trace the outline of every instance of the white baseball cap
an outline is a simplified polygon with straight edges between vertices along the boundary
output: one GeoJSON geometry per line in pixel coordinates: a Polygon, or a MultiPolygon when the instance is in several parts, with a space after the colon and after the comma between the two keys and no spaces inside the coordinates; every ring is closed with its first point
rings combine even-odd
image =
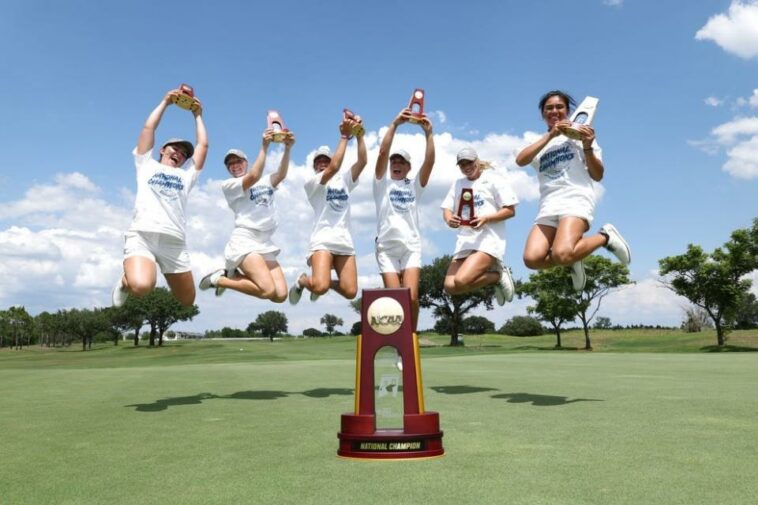
{"type": "Polygon", "coordinates": [[[332,154],[330,149],[328,146],[324,145],[325,146],[320,146],[316,151],[314,155],[314,160],[321,156],[325,156],[329,158],[330,159],[332,158],[332,154]]]}
{"type": "Polygon", "coordinates": [[[411,158],[410,154],[406,151],[402,149],[397,149],[392,152],[392,153],[389,158],[392,160],[392,158],[398,156],[404,159],[407,163],[411,164],[411,158]]]}
{"type": "Polygon", "coordinates": [[[467,147],[460,150],[457,154],[457,164],[464,160],[469,161],[473,161],[479,158],[474,148],[467,147]]]}
{"type": "Polygon", "coordinates": [[[183,147],[186,153],[188,158],[192,157],[194,153],[194,147],[192,143],[186,140],[177,138],[171,138],[163,144],[162,149],[169,145],[179,145],[183,147]]]}
{"type": "Polygon", "coordinates": [[[243,159],[247,161],[248,159],[246,155],[242,150],[236,149],[229,149],[225,155],[224,158],[224,164],[226,165],[229,157],[231,156],[235,156],[239,158],[243,159]]]}

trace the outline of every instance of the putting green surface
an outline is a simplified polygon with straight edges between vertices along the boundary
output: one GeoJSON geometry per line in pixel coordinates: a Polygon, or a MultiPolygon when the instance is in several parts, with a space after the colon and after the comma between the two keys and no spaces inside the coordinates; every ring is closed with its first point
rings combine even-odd
{"type": "MultiPolygon", "coordinates": [[[[354,362],[350,357],[288,360],[286,355],[228,363],[98,367],[96,360],[77,368],[35,366],[0,369],[0,505],[39,504],[399,504],[741,504],[754,503],[758,492],[758,353],[693,354],[524,352],[520,353],[437,357],[423,360],[426,408],[440,412],[445,457],[418,461],[359,461],[336,458],[340,414],[353,410],[354,362]]],[[[251,354],[269,342],[244,344],[251,354]]]]}

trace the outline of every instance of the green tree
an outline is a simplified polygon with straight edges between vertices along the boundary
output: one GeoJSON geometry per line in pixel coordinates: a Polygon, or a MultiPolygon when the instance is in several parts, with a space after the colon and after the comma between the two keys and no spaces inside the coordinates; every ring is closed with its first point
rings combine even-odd
{"type": "Polygon", "coordinates": [[[752,329],[758,327],[758,300],[753,293],[749,292],[743,298],[736,311],[735,320],[735,329],[752,329]]]}
{"type": "Polygon", "coordinates": [[[609,329],[612,327],[612,323],[610,318],[602,316],[598,316],[594,325],[595,330],[596,329],[609,329]]]}
{"type": "Polygon", "coordinates": [[[362,329],[362,325],[361,321],[356,321],[351,327],[350,334],[353,336],[357,336],[361,334],[362,329]]]}
{"type": "Polygon", "coordinates": [[[462,329],[464,333],[479,335],[489,333],[495,333],[495,326],[493,322],[482,316],[470,316],[462,320],[462,329]]]}
{"type": "Polygon", "coordinates": [[[0,346],[8,344],[13,348],[20,350],[25,344],[29,344],[33,336],[35,327],[33,318],[28,313],[23,306],[13,306],[8,309],[0,312],[0,342],[0,346]]]}
{"type": "Polygon", "coordinates": [[[499,329],[498,333],[513,336],[539,336],[544,334],[544,328],[537,318],[526,316],[515,316],[510,319],[499,329]]]}
{"type": "Polygon", "coordinates": [[[158,338],[158,345],[162,346],[164,333],[173,324],[179,321],[190,320],[199,313],[198,305],[184,306],[165,288],[156,288],[143,298],[142,310],[145,311],[145,319],[150,328],[150,346],[154,346],[156,337],[158,338]]]}
{"type": "Polygon", "coordinates": [[[317,329],[313,328],[306,328],[302,333],[303,336],[312,338],[315,337],[321,337],[325,335],[324,333],[317,329]]]}
{"type": "Polygon", "coordinates": [[[66,327],[69,333],[82,340],[82,351],[91,350],[92,341],[97,334],[103,331],[107,331],[111,326],[110,320],[106,311],[100,308],[94,309],[71,309],[64,312],[64,318],[66,327]]]}
{"type": "Polygon", "coordinates": [[[328,313],[321,317],[320,322],[323,326],[324,325],[327,332],[330,336],[334,333],[335,328],[338,326],[342,326],[344,323],[342,319],[335,315],[328,313]]]}
{"type": "Polygon", "coordinates": [[[265,337],[273,341],[275,336],[279,333],[287,333],[288,329],[288,321],[286,315],[281,312],[272,310],[259,314],[256,319],[255,324],[257,330],[265,337]]]}
{"type": "Polygon", "coordinates": [[[578,307],[577,316],[582,323],[585,337],[585,350],[592,350],[589,330],[591,321],[599,310],[603,299],[611,290],[630,283],[628,266],[610,260],[602,256],[592,255],[585,258],[584,262],[587,279],[584,290],[578,294],[578,307]]]}
{"type": "Polygon", "coordinates": [[[551,326],[556,336],[556,348],[562,348],[561,333],[563,325],[576,319],[579,311],[577,295],[572,288],[570,272],[568,268],[551,268],[531,273],[528,282],[517,283],[516,290],[519,296],[528,296],[536,303],[526,308],[529,314],[535,314],[538,318],[551,326]]]}
{"type": "Polygon", "coordinates": [[[446,322],[451,336],[450,345],[455,346],[463,344],[459,338],[462,327],[463,318],[472,310],[482,305],[488,310],[493,310],[494,287],[490,286],[462,295],[451,296],[444,291],[444,278],[452,259],[450,255],[434,258],[432,264],[423,266],[421,270],[419,284],[419,302],[421,308],[432,308],[435,317],[446,322]]]}
{"type": "Polygon", "coordinates": [[[133,331],[133,340],[134,346],[139,346],[139,341],[140,331],[146,323],[146,319],[147,307],[145,298],[140,298],[133,296],[129,296],[121,307],[113,308],[111,314],[111,320],[113,327],[120,331],[133,331]]]}
{"type": "Polygon", "coordinates": [[[681,255],[667,257],[659,260],[660,270],[665,286],[707,312],[716,329],[717,344],[720,348],[725,345],[729,327],[737,319],[738,309],[748,295],[752,282],[744,277],[758,267],[758,218],[755,218],[751,229],[738,229],[731,234],[730,240],[710,254],[706,253],[700,246],[689,244],[685,253],[681,255]]]}

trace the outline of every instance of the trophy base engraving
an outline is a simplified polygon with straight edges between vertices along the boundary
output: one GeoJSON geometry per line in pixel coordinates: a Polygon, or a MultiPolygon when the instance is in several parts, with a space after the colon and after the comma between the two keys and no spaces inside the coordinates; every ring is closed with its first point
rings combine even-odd
{"type": "Polygon", "coordinates": [[[403,459],[440,457],[444,455],[444,449],[442,445],[443,432],[439,428],[439,413],[429,411],[419,414],[404,414],[404,429],[390,429],[374,430],[375,422],[375,415],[342,414],[341,431],[337,434],[340,442],[337,454],[341,457],[355,459],[403,459]]]}
{"type": "Polygon", "coordinates": [[[272,134],[272,141],[276,143],[281,143],[283,142],[289,137],[290,133],[288,130],[281,130],[283,131],[278,131],[272,134]]]}
{"type": "Polygon", "coordinates": [[[409,119],[407,120],[411,123],[416,124],[422,123],[421,122],[425,117],[425,115],[423,114],[412,113],[409,119]]]}

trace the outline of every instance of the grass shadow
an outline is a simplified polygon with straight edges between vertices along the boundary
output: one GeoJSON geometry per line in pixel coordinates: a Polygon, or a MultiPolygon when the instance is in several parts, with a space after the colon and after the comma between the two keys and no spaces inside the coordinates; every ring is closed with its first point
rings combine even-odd
{"type": "Polygon", "coordinates": [[[301,393],[302,395],[313,398],[324,398],[328,397],[332,395],[340,395],[344,396],[353,394],[353,389],[347,388],[318,388],[316,389],[309,390],[301,393]]]}
{"type": "Polygon", "coordinates": [[[509,403],[530,403],[534,406],[554,406],[565,405],[570,403],[592,401],[592,402],[601,401],[605,401],[598,399],[587,399],[579,398],[570,400],[566,397],[562,396],[545,395],[524,393],[505,393],[503,394],[493,395],[492,398],[499,399],[504,399],[509,403]]]}
{"type": "Polygon", "coordinates": [[[479,392],[496,391],[496,388],[483,387],[479,387],[464,385],[457,385],[455,386],[439,386],[431,387],[431,389],[438,393],[453,395],[479,393],[479,392]]]}
{"type": "Polygon", "coordinates": [[[568,347],[564,346],[560,347],[552,346],[523,345],[512,348],[513,350],[524,351],[576,351],[580,349],[577,347],[568,347]]]}
{"type": "Polygon", "coordinates": [[[699,348],[701,351],[710,352],[758,352],[758,348],[740,346],[728,345],[721,346],[715,345],[710,345],[699,348]]]}
{"type": "Polygon", "coordinates": [[[191,396],[169,398],[158,400],[152,403],[127,405],[124,407],[135,407],[135,410],[139,412],[156,412],[166,410],[169,406],[192,405],[201,404],[204,400],[218,398],[218,396],[208,393],[202,393],[191,396]]]}

